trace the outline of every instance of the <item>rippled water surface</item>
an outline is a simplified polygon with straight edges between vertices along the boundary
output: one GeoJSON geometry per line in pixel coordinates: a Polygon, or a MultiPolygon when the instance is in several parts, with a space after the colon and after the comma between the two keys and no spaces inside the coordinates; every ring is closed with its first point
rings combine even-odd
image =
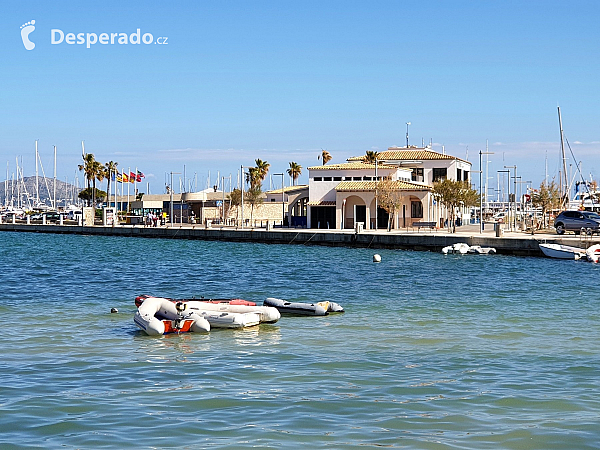
{"type": "Polygon", "coordinates": [[[4,319],[0,365],[0,448],[336,448],[369,447],[506,449],[598,448],[600,441],[600,317],[598,285],[600,266],[584,262],[480,255],[450,256],[426,252],[380,250],[382,263],[371,263],[374,250],[358,249],[77,236],[1,232],[0,237],[0,310],[4,319]],[[134,296],[143,293],[175,297],[239,297],[259,302],[270,296],[297,301],[333,300],[345,306],[346,314],[323,317],[283,317],[278,323],[241,330],[214,330],[210,333],[147,337],[133,324],[134,296]]]}

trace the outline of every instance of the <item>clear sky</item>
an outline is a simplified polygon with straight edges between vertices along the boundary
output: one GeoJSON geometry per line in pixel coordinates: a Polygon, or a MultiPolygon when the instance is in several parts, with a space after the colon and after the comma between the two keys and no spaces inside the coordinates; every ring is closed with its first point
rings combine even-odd
{"type": "MultiPolygon", "coordinates": [[[[9,178],[15,170],[15,158],[22,155],[25,176],[35,173],[34,142],[37,138],[46,174],[52,176],[53,145],[58,146],[58,178],[72,182],[81,159],[81,140],[100,162],[117,161],[121,168],[144,171],[152,193],[164,192],[166,173],[184,171],[190,180],[197,174],[199,188],[206,187],[208,176],[235,174],[241,165],[253,165],[256,157],[270,162],[272,174],[286,170],[291,160],[305,167],[317,165],[321,149],[328,149],[335,163],[369,151],[406,144],[406,122],[410,122],[410,144],[433,141],[434,148],[470,160],[478,171],[479,153],[489,140],[491,185],[495,185],[496,171],[517,164],[519,176],[537,186],[545,177],[546,155],[550,179],[559,172],[560,148],[557,106],[561,107],[565,134],[586,176],[600,177],[600,51],[600,2],[564,1],[234,1],[6,1],[0,5],[0,162],[9,163],[9,178]],[[51,43],[53,29],[76,34],[135,33],[139,27],[141,36],[152,33],[152,44],[85,44],[51,43]],[[21,27],[34,19],[34,30],[25,34],[36,48],[26,50],[21,27]],[[167,37],[166,44],[157,44],[157,39],[167,37]]],[[[305,168],[299,181],[306,183],[308,172],[305,168]]],[[[576,165],[568,153],[568,164],[576,165]]]]}

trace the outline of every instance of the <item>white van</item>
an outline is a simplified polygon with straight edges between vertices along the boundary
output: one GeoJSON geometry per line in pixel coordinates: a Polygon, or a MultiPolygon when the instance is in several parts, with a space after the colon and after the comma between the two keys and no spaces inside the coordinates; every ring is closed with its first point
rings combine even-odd
{"type": "Polygon", "coordinates": [[[78,220],[81,216],[82,218],[82,211],[76,210],[72,210],[68,212],[66,216],[66,219],[71,220],[78,220]]]}

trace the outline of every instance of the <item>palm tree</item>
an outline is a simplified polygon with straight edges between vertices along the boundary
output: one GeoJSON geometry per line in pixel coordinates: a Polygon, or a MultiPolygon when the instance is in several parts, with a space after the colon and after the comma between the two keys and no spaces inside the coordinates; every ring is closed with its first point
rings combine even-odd
{"type": "Polygon", "coordinates": [[[257,175],[261,181],[261,182],[264,181],[267,175],[270,165],[267,161],[263,161],[260,159],[256,159],[255,162],[256,163],[257,175]]]}
{"type": "MultiPolygon", "coordinates": [[[[106,163],[105,162],[105,167],[107,182],[107,195],[110,196],[110,190],[111,178],[114,174],[116,180],[116,175],[118,163],[119,162],[110,161],[106,163]]],[[[110,202],[110,199],[107,201],[110,202]]]]}
{"type": "Polygon", "coordinates": [[[367,163],[374,164],[376,161],[379,155],[379,153],[375,151],[366,151],[366,154],[364,158],[364,162],[367,163]]]}
{"type": "Polygon", "coordinates": [[[293,185],[296,185],[296,182],[299,176],[301,175],[302,171],[302,166],[298,164],[295,162],[290,162],[289,164],[290,168],[287,171],[288,175],[293,178],[293,185]]]}
{"type": "Polygon", "coordinates": [[[104,177],[104,172],[102,164],[97,161],[92,153],[87,153],[83,155],[83,164],[78,165],[78,170],[83,171],[87,182],[87,187],[89,188],[91,183],[93,188],[92,193],[92,204],[95,209],[95,202],[96,180],[102,181],[104,177]]]}
{"type": "Polygon", "coordinates": [[[318,159],[322,159],[322,164],[324,165],[332,159],[332,158],[331,154],[327,151],[323,149],[321,155],[318,156],[318,159]]]}

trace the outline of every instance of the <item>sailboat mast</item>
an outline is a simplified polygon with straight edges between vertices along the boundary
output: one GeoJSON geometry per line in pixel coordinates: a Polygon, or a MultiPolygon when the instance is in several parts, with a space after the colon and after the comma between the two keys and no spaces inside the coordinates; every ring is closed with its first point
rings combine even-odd
{"type": "Polygon", "coordinates": [[[57,209],[56,197],[56,187],[57,179],[56,168],[57,170],[56,163],[56,156],[57,158],[56,146],[54,146],[54,182],[53,191],[54,203],[53,207],[56,211],[58,208],[57,209]]]}
{"type": "Polygon", "coordinates": [[[564,175],[564,184],[562,175],[560,180],[561,186],[561,208],[565,206],[565,205],[568,200],[568,177],[566,167],[566,159],[564,147],[564,138],[561,115],[560,108],[558,106],[558,113],[560,133],[562,162],[563,168],[562,172],[564,175]]]}
{"type": "Polygon", "coordinates": [[[39,201],[39,196],[38,175],[38,140],[36,140],[35,143],[35,177],[36,197],[36,206],[39,205],[40,199],[39,201]]]}

